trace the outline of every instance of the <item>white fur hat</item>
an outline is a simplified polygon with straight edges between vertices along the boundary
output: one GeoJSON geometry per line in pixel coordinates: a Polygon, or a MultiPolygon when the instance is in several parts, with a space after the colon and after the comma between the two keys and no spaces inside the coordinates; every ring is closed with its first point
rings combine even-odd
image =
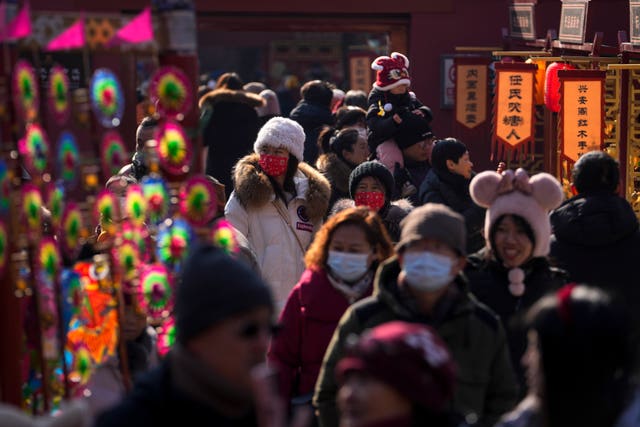
{"type": "Polygon", "coordinates": [[[259,153],[261,148],[265,146],[269,146],[277,148],[285,148],[302,163],[303,159],[305,134],[301,125],[291,119],[280,117],[274,117],[267,122],[259,131],[254,146],[254,152],[259,153]]]}

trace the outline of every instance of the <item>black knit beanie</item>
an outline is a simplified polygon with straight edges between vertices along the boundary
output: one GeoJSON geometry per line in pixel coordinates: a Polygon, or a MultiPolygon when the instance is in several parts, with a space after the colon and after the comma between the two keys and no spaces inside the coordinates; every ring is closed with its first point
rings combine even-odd
{"type": "Polygon", "coordinates": [[[405,149],[432,136],[432,131],[426,119],[415,114],[412,113],[403,115],[402,121],[397,130],[394,136],[394,139],[396,143],[401,150],[405,149]]]}
{"type": "Polygon", "coordinates": [[[204,331],[209,327],[234,315],[260,307],[273,308],[270,290],[264,282],[251,270],[240,262],[233,259],[216,247],[211,245],[204,245],[195,248],[185,264],[181,281],[176,292],[175,317],[177,338],[178,342],[184,344],[204,331]]]}
{"type": "Polygon", "coordinates": [[[431,163],[432,167],[438,171],[443,172],[448,171],[446,161],[451,160],[456,163],[468,150],[465,144],[454,138],[446,138],[446,139],[438,141],[435,144],[432,151],[431,163]]]}
{"type": "Polygon", "coordinates": [[[381,163],[377,161],[369,161],[359,164],[351,173],[349,179],[349,186],[350,196],[353,200],[359,182],[365,177],[370,176],[377,178],[381,182],[385,189],[385,198],[388,202],[393,195],[395,184],[394,178],[390,171],[381,163]]]}

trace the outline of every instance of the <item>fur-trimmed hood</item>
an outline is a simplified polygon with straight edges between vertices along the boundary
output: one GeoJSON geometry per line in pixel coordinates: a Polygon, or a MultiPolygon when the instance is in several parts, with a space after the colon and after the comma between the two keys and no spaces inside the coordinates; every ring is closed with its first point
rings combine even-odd
{"type": "Polygon", "coordinates": [[[349,177],[353,169],[343,160],[338,157],[335,153],[327,153],[319,156],[316,165],[317,169],[326,177],[334,188],[343,193],[349,194],[349,177]]]}
{"type": "MultiPolygon", "coordinates": [[[[248,209],[254,209],[261,208],[275,198],[275,193],[267,175],[259,166],[259,155],[254,153],[246,156],[238,161],[233,170],[234,191],[241,205],[248,209]]],[[[323,218],[328,208],[331,191],[330,184],[324,176],[306,163],[300,162],[294,179],[298,198],[305,198],[308,216],[313,221],[323,218]]]]}
{"type": "Polygon", "coordinates": [[[223,88],[219,89],[216,89],[202,96],[199,101],[199,107],[202,108],[205,103],[214,106],[218,103],[223,102],[233,102],[246,104],[254,108],[258,107],[262,107],[265,105],[265,101],[261,96],[242,90],[234,90],[223,88]]]}

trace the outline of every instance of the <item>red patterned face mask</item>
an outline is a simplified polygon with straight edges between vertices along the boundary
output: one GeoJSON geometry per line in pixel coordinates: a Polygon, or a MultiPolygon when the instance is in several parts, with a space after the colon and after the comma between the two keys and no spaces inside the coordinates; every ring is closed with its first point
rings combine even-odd
{"type": "Polygon", "coordinates": [[[379,211],[384,205],[385,201],[385,196],[383,192],[377,191],[370,192],[360,192],[356,194],[354,199],[356,206],[364,206],[368,207],[375,212],[379,211]]]}
{"type": "Polygon", "coordinates": [[[266,174],[273,177],[281,176],[285,174],[287,169],[288,161],[288,157],[283,156],[279,156],[268,154],[260,154],[259,164],[266,174]]]}

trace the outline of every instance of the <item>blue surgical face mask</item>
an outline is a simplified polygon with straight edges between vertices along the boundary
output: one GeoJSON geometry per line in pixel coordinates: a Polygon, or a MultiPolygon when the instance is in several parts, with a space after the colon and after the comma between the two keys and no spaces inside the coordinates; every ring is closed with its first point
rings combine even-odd
{"type": "Polygon", "coordinates": [[[433,253],[428,251],[412,252],[404,254],[403,269],[407,283],[411,287],[417,290],[424,291],[436,291],[451,283],[454,277],[452,273],[452,269],[454,262],[450,257],[433,253]]]}
{"type": "Polygon", "coordinates": [[[329,251],[329,254],[327,264],[333,274],[342,280],[348,282],[353,282],[359,279],[366,274],[370,266],[368,260],[369,254],[339,252],[337,251],[329,251]]]}

